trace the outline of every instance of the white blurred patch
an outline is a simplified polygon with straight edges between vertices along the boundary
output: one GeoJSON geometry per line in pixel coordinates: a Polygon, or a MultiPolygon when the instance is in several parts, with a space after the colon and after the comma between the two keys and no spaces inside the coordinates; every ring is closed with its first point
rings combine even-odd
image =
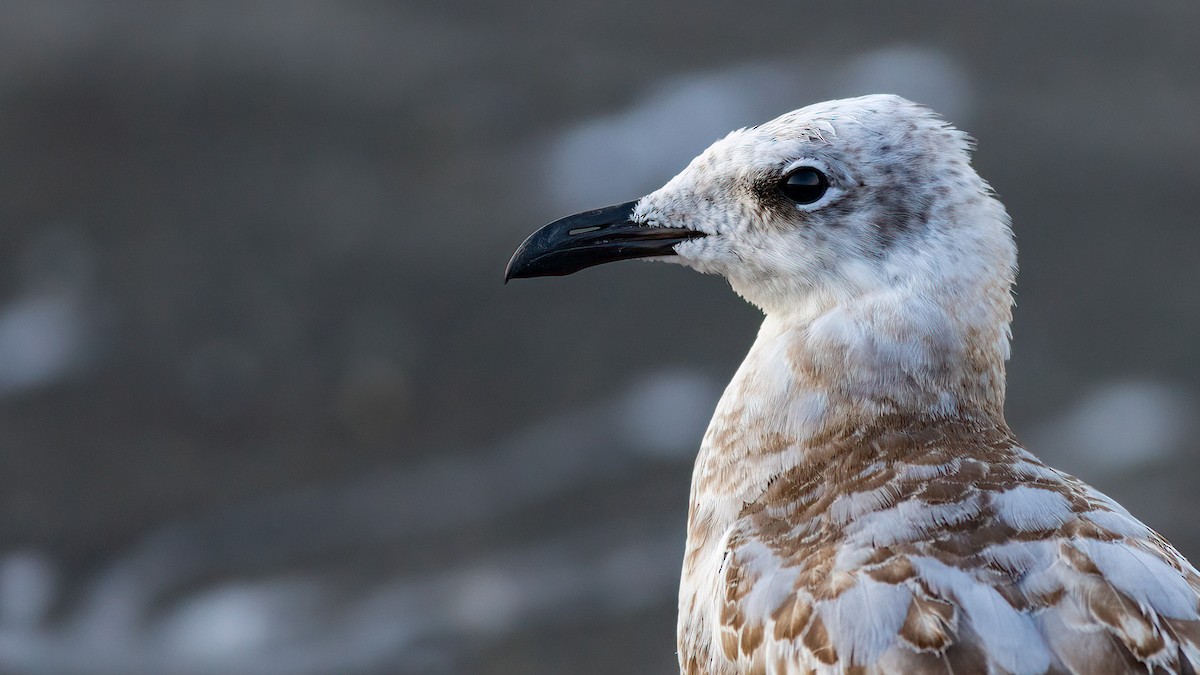
{"type": "Polygon", "coordinates": [[[708,72],[687,74],[657,84],[626,109],[581,122],[553,139],[546,151],[544,188],[551,205],[564,211],[577,210],[637,198],[662,184],[707,146],[734,129],[760,123],[788,111],[823,100],[875,93],[896,93],[927,105],[958,125],[968,125],[972,106],[970,79],[961,65],[945,53],[925,47],[896,46],[859,55],[839,62],[807,55],[793,60],[745,64],[708,72]]]}
{"type": "Polygon", "coordinates": [[[721,392],[720,388],[714,379],[698,372],[680,370],[653,373],[638,383],[620,403],[622,427],[632,447],[646,454],[677,458],[694,456],[721,392]]]}
{"type": "Polygon", "coordinates": [[[853,96],[874,93],[895,93],[930,107],[956,126],[962,128],[970,123],[974,106],[971,79],[964,68],[948,54],[931,48],[914,46],[895,46],[872,51],[850,60],[843,68],[840,74],[840,91],[831,97],[853,96]]]}
{"type": "Polygon", "coordinates": [[[58,381],[85,363],[94,352],[98,332],[96,302],[91,296],[92,254],[80,232],[66,228],[50,228],[36,234],[22,251],[18,263],[21,291],[0,304],[0,396],[58,381]]]}
{"type": "Polygon", "coordinates": [[[1062,457],[1073,456],[1099,471],[1117,472],[1158,461],[1177,453],[1190,441],[1197,428],[1195,421],[1199,400],[1188,391],[1164,383],[1144,381],[1125,381],[1105,384],[1093,390],[1070,409],[1032,435],[1030,447],[1037,451],[1062,457]]]}
{"type": "Polygon", "coordinates": [[[263,582],[231,582],[202,592],[187,600],[164,621],[161,630],[162,641],[167,653],[188,659],[219,660],[235,659],[238,655],[258,652],[289,639],[294,640],[299,632],[298,617],[314,617],[320,590],[314,582],[297,579],[276,579],[263,582]]]}
{"type": "Polygon", "coordinates": [[[72,369],[80,359],[85,341],[85,323],[79,307],[72,297],[55,294],[38,294],[19,298],[0,307],[0,395],[55,381],[72,369]]]}
{"type": "Polygon", "coordinates": [[[448,614],[458,617],[459,630],[465,629],[487,632],[498,632],[510,628],[522,605],[522,596],[526,591],[507,574],[498,569],[482,568],[465,571],[454,586],[448,607],[448,614]]]}
{"type": "Polygon", "coordinates": [[[17,551],[5,555],[0,561],[0,625],[7,630],[31,629],[39,625],[45,620],[56,597],[58,589],[57,572],[53,563],[48,557],[38,551],[17,551]]]}

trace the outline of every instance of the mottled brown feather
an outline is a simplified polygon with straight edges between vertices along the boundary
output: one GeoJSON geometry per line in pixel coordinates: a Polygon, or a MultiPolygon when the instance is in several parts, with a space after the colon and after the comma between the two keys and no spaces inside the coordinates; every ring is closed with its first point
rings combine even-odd
{"type": "MultiPolygon", "coordinates": [[[[863,672],[961,673],[984,672],[990,659],[964,621],[954,598],[940,597],[923,581],[911,560],[918,555],[965,571],[994,588],[1007,603],[1022,613],[1051,611],[1067,601],[1070,591],[1060,585],[1026,591],[1021,585],[1024,572],[1020,563],[984,555],[995,545],[1006,542],[1058,541],[1062,565],[1087,578],[1100,579],[1100,569],[1071,540],[1115,541],[1122,537],[1078,516],[1096,509],[1073,479],[1053,480],[1054,474],[1022,450],[1003,425],[953,418],[929,419],[903,432],[885,417],[876,427],[829,440],[830,446],[813,453],[821,462],[791,469],[773,479],[760,498],[744,506],[740,529],[729,537],[720,633],[721,652],[732,663],[748,664],[740,672],[788,673],[777,655],[769,661],[760,653],[769,643],[789,643],[805,650],[815,662],[847,672],[866,667],[863,672]],[[814,611],[814,603],[834,601],[864,579],[911,588],[913,595],[892,649],[876,665],[840,661],[844,654],[833,644],[825,620],[814,611]],[[836,563],[848,530],[828,515],[839,495],[880,494],[876,511],[913,499],[931,507],[978,500],[978,509],[965,518],[870,551],[855,570],[838,569],[836,563]],[[749,620],[740,608],[759,580],[738,552],[752,541],[765,545],[786,569],[795,571],[794,591],[772,608],[767,625],[749,620]],[[1032,487],[1061,495],[1073,515],[1056,527],[1019,530],[999,519],[988,496],[1019,486],[1032,487]],[[906,479],[903,466],[940,467],[937,472],[906,479]],[[905,664],[902,670],[884,668],[884,663],[905,664]],[[1027,474],[1031,465],[1038,471],[1035,479],[1027,474]]],[[[1184,639],[1200,645],[1196,622],[1155,625],[1131,600],[1106,584],[1096,583],[1082,605],[1103,642],[1090,641],[1103,659],[1063,653],[1047,672],[1087,672],[1086,668],[1128,673],[1131,665],[1146,671],[1148,660],[1158,659],[1179,673],[1192,666],[1180,655],[1164,656],[1166,648],[1184,639]]],[[[1174,562],[1181,571],[1187,563],[1174,562]]]]}
{"type": "Polygon", "coordinates": [[[899,632],[900,639],[918,651],[927,651],[942,652],[953,642],[957,620],[957,614],[953,604],[936,598],[915,595],[912,599],[907,614],[899,632]]]}

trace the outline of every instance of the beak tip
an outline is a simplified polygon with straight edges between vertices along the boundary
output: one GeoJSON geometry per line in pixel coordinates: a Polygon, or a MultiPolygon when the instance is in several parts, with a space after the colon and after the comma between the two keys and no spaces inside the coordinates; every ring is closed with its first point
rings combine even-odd
{"type": "Polygon", "coordinates": [[[514,256],[505,267],[503,279],[505,285],[514,278],[520,278],[521,265],[517,264],[517,257],[515,254],[514,256]]]}

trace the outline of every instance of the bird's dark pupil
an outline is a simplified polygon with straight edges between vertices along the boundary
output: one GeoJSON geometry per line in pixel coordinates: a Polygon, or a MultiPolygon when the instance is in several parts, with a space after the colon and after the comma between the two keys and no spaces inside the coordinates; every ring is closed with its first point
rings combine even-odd
{"type": "Polygon", "coordinates": [[[802,167],[787,175],[782,182],[780,187],[785,196],[798,204],[810,204],[815,202],[823,196],[828,188],[828,180],[824,174],[814,168],[802,167]]]}

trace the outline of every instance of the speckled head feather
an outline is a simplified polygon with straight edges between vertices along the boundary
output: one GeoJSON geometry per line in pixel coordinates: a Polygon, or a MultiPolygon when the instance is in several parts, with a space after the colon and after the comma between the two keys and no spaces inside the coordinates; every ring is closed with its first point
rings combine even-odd
{"type": "Polygon", "coordinates": [[[822,103],[787,114],[763,125],[736,131],[711,146],[665,186],[639,201],[635,214],[645,222],[695,229],[714,235],[679,246],[676,261],[727,277],[736,291],[769,313],[804,311],[905,284],[921,286],[931,292],[947,284],[991,282],[1006,296],[1014,276],[1015,250],[1002,206],[990,196],[987,186],[970,167],[970,139],[925,108],[891,95],[822,103]],[[780,179],[798,167],[814,167],[828,176],[829,188],[818,202],[798,206],[779,192],[780,179]]]}
{"type": "MultiPolygon", "coordinates": [[[[668,260],[721,276],[767,315],[757,339],[719,403],[695,463],[679,607],[678,647],[681,671],[689,675],[836,673],[1014,673],[1195,673],[1200,661],[1200,575],[1170,544],[1093,487],[1045,465],[1017,442],[1003,418],[1004,364],[1008,354],[1015,248],[1005,211],[970,165],[970,140],[928,110],[896,96],[871,96],[810,106],[718,140],[670,182],[631,207],[619,233],[629,239],[644,231],[674,244],[668,260]],[[798,170],[810,186],[795,200],[783,185],[798,170]]],[[[599,237],[616,255],[633,258],[641,253],[599,237]]]]}

